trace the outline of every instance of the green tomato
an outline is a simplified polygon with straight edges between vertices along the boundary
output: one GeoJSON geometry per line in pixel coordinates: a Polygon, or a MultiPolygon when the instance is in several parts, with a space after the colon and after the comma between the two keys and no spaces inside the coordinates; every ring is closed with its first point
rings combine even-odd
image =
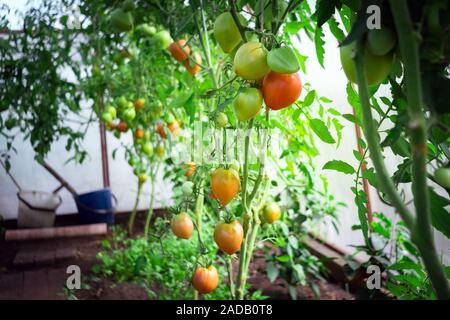
{"type": "MultiPolygon", "coordinates": [[[[379,83],[383,81],[389,74],[391,70],[393,63],[393,54],[391,53],[387,54],[383,56],[377,56],[372,54],[369,50],[365,49],[364,56],[364,66],[367,79],[369,85],[374,85],[379,83]]],[[[357,82],[356,75],[356,67],[353,58],[356,53],[356,43],[351,44],[346,46],[341,47],[340,52],[340,56],[343,69],[347,77],[350,81],[355,83],[357,82]]]]}
{"type": "Polygon", "coordinates": [[[169,123],[174,123],[176,120],[172,113],[169,112],[165,114],[164,119],[166,123],[171,124],[169,123]]]}
{"type": "Polygon", "coordinates": [[[123,117],[125,121],[129,122],[133,121],[136,116],[136,113],[134,108],[129,108],[125,110],[123,114],[123,117]]]}
{"type": "Polygon", "coordinates": [[[261,43],[257,42],[247,42],[240,47],[236,53],[234,60],[234,70],[236,74],[244,79],[249,80],[258,80],[265,76],[270,70],[267,61],[267,51],[261,43]]]}
{"type": "Polygon", "coordinates": [[[140,24],[140,25],[136,27],[136,30],[140,32],[144,35],[150,37],[154,36],[155,35],[157,31],[155,27],[148,25],[150,24],[145,23],[144,24],[140,24]]]}
{"type": "Polygon", "coordinates": [[[184,182],[181,188],[183,195],[187,197],[193,194],[193,190],[194,186],[193,182],[189,181],[185,181],[187,182],[184,182]]]}
{"type": "Polygon", "coordinates": [[[153,146],[149,143],[145,143],[142,147],[143,152],[149,157],[151,157],[153,154],[153,146]]]}
{"type": "Polygon", "coordinates": [[[131,158],[130,156],[129,162],[128,160],[129,165],[133,167],[139,163],[139,161],[137,157],[133,156],[131,158]]]}
{"type": "Polygon", "coordinates": [[[111,114],[112,119],[115,119],[117,116],[117,112],[116,108],[111,105],[109,105],[105,108],[105,112],[107,112],[111,114]]]}
{"type": "Polygon", "coordinates": [[[367,38],[367,48],[373,55],[382,56],[387,54],[395,47],[396,41],[395,34],[388,28],[384,27],[380,29],[369,30],[367,38]]]}
{"type": "Polygon", "coordinates": [[[438,184],[447,189],[450,189],[450,168],[442,167],[435,171],[434,176],[435,179],[438,184]]]}
{"type": "Polygon", "coordinates": [[[220,128],[225,128],[228,123],[228,118],[226,114],[222,112],[221,112],[217,114],[215,121],[217,127],[220,128]]]}
{"type": "Polygon", "coordinates": [[[233,103],[237,118],[241,121],[246,121],[254,118],[260,111],[262,107],[263,102],[263,98],[262,94],[260,90],[256,88],[247,88],[238,94],[233,103]]]}
{"type": "MultiPolygon", "coordinates": [[[[230,12],[225,12],[218,16],[215,21],[213,30],[215,39],[221,48],[225,53],[230,53],[242,40],[242,38],[238,28],[235,23],[233,18],[230,12]]],[[[241,24],[245,25],[245,19],[239,15],[239,17],[241,24]]]]}
{"type": "Polygon", "coordinates": [[[119,110],[123,110],[126,109],[128,104],[126,98],[123,96],[119,96],[121,97],[116,98],[116,103],[119,109],[119,110]]]}
{"type": "Polygon", "coordinates": [[[128,12],[126,12],[121,8],[116,8],[112,13],[110,19],[112,25],[117,31],[122,32],[126,32],[131,30],[133,26],[133,19],[132,15],[128,12]]]}
{"type": "Polygon", "coordinates": [[[116,131],[115,130],[113,134],[118,140],[120,138],[121,134],[121,132],[117,130],[116,131]]]}
{"type": "Polygon", "coordinates": [[[159,45],[161,49],[167,49],[173,41],[172,37],[171,37],[169,32],[167,30],[164,30],[160,31],[155,34],[155,38],[159,45]]]}
{"type": "Polygon", "coordinates": [[[111,113],[104,111],[101,115],[101,119],[107,124],[108,124],[112,123],[113,119],[112,115],[111,114],[111,113]]]}

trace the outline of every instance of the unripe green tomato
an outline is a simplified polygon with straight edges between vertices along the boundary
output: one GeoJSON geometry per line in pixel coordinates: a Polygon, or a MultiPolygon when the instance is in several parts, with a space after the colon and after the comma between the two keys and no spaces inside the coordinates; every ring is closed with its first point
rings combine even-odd
{"type": "Polygon", "coordinates": [[[135,10],[135,8],[136,8],[133,0],[125,0],[122,5],[123,10],[127,12],[135,10]]]}
{"type": "Polygon", "coordinates": [[[138,180],[140,184],[144,184],[147,180],[148,176],[145,174],[141,174],[138,176],[138,180]]]}
{"type": "Polygon", "coordinates": [[[121,132],[117,130],[116,131],[115,130],[113,134],[118,140],[120,138],[121,134],[121,132]]]}
{"type": "MultiPolygon", "coordinates": [[[[214,36],[217,42],[221,48],[225,53],[230,53],[242,40],[242,38],[238,28],[235,23],[231,13],[230,12],[226,12],[219,15],[216,19],[214,25],[214,36]]],[[[244,18],[239,15],[241,22],[245,22],[244,18]]]]}
{"type": "Polygon", "coordinates": [[[107,124],[108,124],[112,123],[113,119],[112,115],[108,112],[107,113],[106,111],[101,114],[101,119],[107,124]]]}
{"type": "Polygon", "coordinates": [[[116,8],[112,13],[110,19],[112,25],[117,31],[122,32],[130,31],[132,29],[133,25],[133,19],[132,15],[128,12],[126,12],[121,8],[116,8]]]}
{"type": "Polygon", "coordinates": [[[269,67],[267,63],[267,51],[261,43],[257,42],[247,42],[240,47],[237,51],[235,56],[234,61],[233,67],[236,74],[242,78],[248,80],[258,80],[262,78],[270,71],[269,67]]]}
{"type": "Polygon", "coordinates": [[[166,113],[166,115],[164,117],[165,122],[169,124],[172,123],[174,123],[176,120],[172,113],[168,112],[170,113],[166,113]]]}
{"type": "MultiPolygon", "coordinates": [[[[378,56],[374,55],[366,48],[364,54],[364,67],[368,84],[369,85],[373,85],[378,84],[384,80],[389,74],[394,61],[392,52],[382,56],[378,56]]],[[[356,67],[355,63],[353,59],[356,53],[356,43],[351,44],[346,46],[341,47],[340,52],[341,61],[343,69],[349,81],[356,83],[357,82],[356,73],[356,67]]]]}
{"type": "Polygon", "coordinates": [[[441,167],[435,171],[434,176],[435,179],[438,184],[447,189],[450,189],[450,168],[445,167],[441,167]]]}
{"type": "Polygon", "coordinates": [[[143,152],[149,157],[151,157],[153,154],[153,146],[149,143],[145,143],[142,147],[143,152]]]}
{"type": "Polygon", "coordinates": [[[395,34],[389,28],[383,27],[384,28],[370,30],[368,31],[367,40],[367,48],[373,55],[382,56],[390,52],[394,48],[396,41],[395,34]]]}
{"type": "Polygon", "coordinates": [[[136,113],[134,108],[129,108],[125,110],[123,114],[124,120],[127,120],[125,121],[129,122],[133,121],[136,116],[136,113]]]}
{"type": "Polygon", "coordinates": [[[167,49],[173,41],[172,37],[171,37],[169,32],[167,30],[163,30],[158,32],[154,36],[156,40],[161,49],[167,49]]]}
{"type": "Polygon", "coordinates": [[[255,118],[260,111],[262,107],[263,102],[263,98],[262,94],[260,90],[256,88],[246,88],[238,94],[233,102],[233,106],[237,117],[240,121],[247,121],[251,119],[255,118]]]}
{"type": "Polygon", "coordinates": [[[128,103],[125,97],[123,96],[119,96],[121,97],[116,98],[116,103],[119,109],[119,110],[123,110],[127,108],[127,105],[128,103]]]}
{"type": "Polygon", "coordinates": [[[184,182],[181,188],[183,195],[187,197],[193,194],[193,190],[194,186],[193,182],[189,181],[185,181],[187,182],[184,182]]]}
{"type": "Polygon", "coordinates": [[[108,105],[105,109],[105,113],[106,112],[110,113],[113,119],[115,119],[117,116],[117,112],[116,107],[115,109],[112,105],[108,105]]]}
{"type": "Polygon", "coordinates": [[[139,162],[138,158],[137,158],[133,156],[128,160],[129,165],[133,167],[139,162]]]}
{"type": "Polygon", "coordinates": [[[228,123],[228,118],[226,114],[222,112],[221,112],[217,114],[215,121],[217,127],[220,128],[225,128],[228,123]]]}

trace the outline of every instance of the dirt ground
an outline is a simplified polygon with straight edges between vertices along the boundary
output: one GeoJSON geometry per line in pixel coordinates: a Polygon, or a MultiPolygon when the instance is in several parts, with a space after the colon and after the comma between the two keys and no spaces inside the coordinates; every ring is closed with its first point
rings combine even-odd
{"type": "MultiPolygon", "coordinates": [[[[109,279],[92,277],[90,270],[97,263],[96,256],[98,252],[102,250],[101,241],[104,237],[86,237],[82,238],[61,239],[27,242],[5,242],[0,239],[0,299],[59,299],[83,299],[106,300],[116,299],[125,300],[143,300],[148,299],[145,289],[137,284],[133,283],[116,283],[109,279]],[[80,290],[72,291],[65,289],[65,285],[68,275],[66,271],[68,266],[73,264],[80,266],[84,287],[80,290]],[[83,280],[83,275],[88,275],[88,281],[83,280]]],[[[274,299],[290,299],[287,284],[280,278],[271,284],[265,273],[265,261],[263,255],[257,253],[250,266],[249,282],[256,289],[262,289],[262,294],[274,299]]],[[[327,300],[344,300],[355,299],[354,295],[343,289],[342,285],[331,282],[317,282],[321,292],[320,299],[327,300]]],[[[299,300],[314,299],[313,293],[308,286],[297,286],[297,296],[299,300]]],[[[117,219],[117,223],[123,223],[123,219],[117,219]]]]}

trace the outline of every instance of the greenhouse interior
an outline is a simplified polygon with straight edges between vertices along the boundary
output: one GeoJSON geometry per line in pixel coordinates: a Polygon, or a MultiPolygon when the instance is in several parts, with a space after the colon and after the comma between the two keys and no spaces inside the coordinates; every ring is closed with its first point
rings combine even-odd
{"type": "Polygon", "coordinates": [[[219,299],[227,313],[275,316],[277,303],[323,300],[384,300],[450,300],[450,2],[445,0],[122,0],[0,0],[0,300],[159,300],[184,301],[171,306],[173,314],[200,314],[219,299]]]}

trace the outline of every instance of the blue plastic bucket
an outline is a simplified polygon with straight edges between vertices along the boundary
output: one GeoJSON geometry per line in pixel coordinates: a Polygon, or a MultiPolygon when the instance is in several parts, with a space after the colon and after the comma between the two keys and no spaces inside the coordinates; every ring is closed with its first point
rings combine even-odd
{"type": "Polygon", "coordinates": [[[109,188],[99,190],[95,191],[78,195],[75,198],[75,200],[81,220],[85,223],[101,223],[114,224],[114,217],[115,207],[117,200],[114,196],[109,188]],[[114,199],[114,205],[112,204],[114,199]]]}

